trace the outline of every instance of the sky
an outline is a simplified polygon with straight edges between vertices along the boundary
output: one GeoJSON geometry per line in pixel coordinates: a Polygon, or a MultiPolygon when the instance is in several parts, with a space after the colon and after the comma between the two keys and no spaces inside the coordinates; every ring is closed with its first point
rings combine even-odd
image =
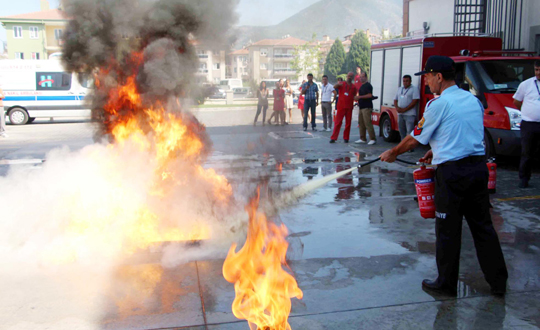
{"type": "MultiPolygon", "coordinates": [[[[239,19],[238,25],[258,25],[262,26],[269,25],[275,25],[295,14],[299,11],[318,1],[319,0],[297,0],[293,1],[287,0],[241,0],[238,7],[239,19]]],[[[38,11],[40,10],[40,0],[0,0],[1,16],[8,16],[21,14],[38,11]]],[[[49,0],[50,8],[57,8],[59,4],[60,0],[49,0]]],[[[6,40],[6,32],[4,28],[0,26],[0,40],[6,40]]]]}

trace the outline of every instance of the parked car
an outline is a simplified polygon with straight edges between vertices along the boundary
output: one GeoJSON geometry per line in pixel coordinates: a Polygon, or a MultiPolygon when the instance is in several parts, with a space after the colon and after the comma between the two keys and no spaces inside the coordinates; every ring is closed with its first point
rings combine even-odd
{"type": "Polygon", "coordinates": [[[225,80],[221,80],[219,84],[220,85],[219,87],[226,90],[231,90],[235,88],[239,88],[243,87],[243,84],[241,79],[223,79],[225,80]]]}
{"type": "Polygon", "coordinates": [[[234,98],[253,98],[256,96],[254,96],[252,91],[251,88],[247,87],[243,87],[241,88],[233,88],[234,98]]]}
{"type": "Polygon", "coordinates": [[[226,97],[226,91],[222,88],[213,86],[215,87],[209,87],[209,98],[212,99],[225,99],[226,97]]]}

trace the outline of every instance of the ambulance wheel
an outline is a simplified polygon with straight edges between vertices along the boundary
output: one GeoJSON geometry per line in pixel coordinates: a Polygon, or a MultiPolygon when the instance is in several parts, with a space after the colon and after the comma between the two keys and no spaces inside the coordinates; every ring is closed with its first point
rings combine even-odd
{"type": "Polygon", "coordinates": [[[9,115],[10,123],[14,125],[23,125],[27,123],[29,119],[28,113],[24,109],[20,108],[14,108],[9,111],[9,115]]]}
{"type": "Polygon", "coordinates": [[[386,142],[394,142],[399,140],[399,133],[395,131],[392,129],[392,125],[390,117],[386,115],[387,116],[384,116],[380,123],[381,134],[386,142]]]}
{"type": "Polygon", "coordinates": [[[27,123],[29,124],[34,122],[36,118],[34,117],[30,117],[27,123]]]}
{"type": "Polygon", "coordinates": [[[492,138],[491,137],[489,133],[488,133],[486,129],[484,132],[484,142],[485,154],[487,159],[494,157],[496,156],[492,138]]]}

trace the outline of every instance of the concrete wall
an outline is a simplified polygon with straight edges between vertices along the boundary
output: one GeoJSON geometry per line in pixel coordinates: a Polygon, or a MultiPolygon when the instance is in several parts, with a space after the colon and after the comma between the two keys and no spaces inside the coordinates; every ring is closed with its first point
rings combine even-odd
{"type": "Polygon", "coordinates": [[[423,22],[428,22],[430,26],[428,33],[453,33],[454,15],[454,0],[414,0],[409,2],[409,31],[423,30],[423,22]]]}
{"type": "Polygon", "coordinates": [[[9,59],[15,59],[15,53],[20,52],[24,53],[24,59],[31,59],[31,53],[36,52],[40,53],[40,59],[46,59],[47,55],[44,44],[44,25],[36,23],[5,23],[6,33],[7,38],[8,56],[9,59]],[[29,29],[32,26],[38,27],[39,32],[37,39],[31,39],[29,29]],[[13,27],[16,26],[22,26],[22,38],[14,38],[13,27]]]}
{"type": "Polygon", "coordinates": [[[523,13],[521,43],[521,47],[528,51],[533,51],[540,52],[540,1],[536,0],[524,0],[523,13]],[[536,41],[538,37],[539,41],[536,41]]]}

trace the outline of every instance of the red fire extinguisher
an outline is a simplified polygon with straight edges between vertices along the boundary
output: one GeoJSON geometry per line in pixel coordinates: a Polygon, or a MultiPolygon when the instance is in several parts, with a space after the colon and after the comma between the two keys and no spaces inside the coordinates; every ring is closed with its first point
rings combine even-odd
{"type": "Polygon", "coordinates": [[[423,163],[421,168],[414,171],[414,177],[418,200],[421,216],[426,219],[435,218],[436,209],[434,196],[435,192],[435,170],[432,168],[427,168],[423,163]]]}
{"type": "Polygon", "coordinates": [[[489,158],[487,162],[487,166],[489,171],[489,175],[488,188],[490,194],[492,194],[496,193],[496,187],[497,169],[497,165],[495,162],[495,158],[489,158]]]}

